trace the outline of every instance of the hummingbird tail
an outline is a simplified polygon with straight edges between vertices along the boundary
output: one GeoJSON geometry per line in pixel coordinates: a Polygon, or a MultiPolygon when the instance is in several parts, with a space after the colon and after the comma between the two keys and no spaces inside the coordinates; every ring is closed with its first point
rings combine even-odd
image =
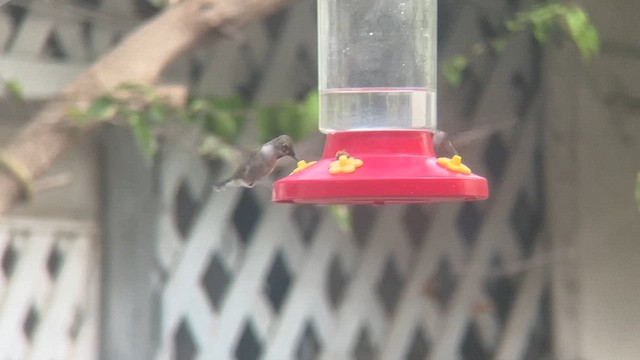
{"type": "Polygon", "coordinates": [[[213,188],[214,192],[219,192],[225,190],[228,186],[230,182],[230,179],[228,179],[214,185],[213,188]]]}
{"type": "Polygon", "coordinates": [[[251,187],[243,181],[237,179],[231,178],[225,180],[220,182],[213,186],[213,190],[216,192],[219,192],[231,187],[251,187]]]}

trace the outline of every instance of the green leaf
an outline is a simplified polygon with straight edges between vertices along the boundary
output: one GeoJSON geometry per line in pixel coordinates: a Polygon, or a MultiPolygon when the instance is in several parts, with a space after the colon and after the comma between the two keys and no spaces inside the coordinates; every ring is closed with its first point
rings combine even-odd
{"type": "Polygon", "coordinates": [[[516,32],[524,30],[526,28],[526,24],[518,19],[514,19],[516,20],[510,20],[505,23],[505,26],[508,31],[512,32],[516,32]]]}
{"type": "Polygon", "coordinates": [[[318,130],[319,112],[319,95],[317,91],[313,91],[308,93],[301,105],[300,117],[301,127],[301,136],[305,137],[317,131],[318,130]]]}
{"type": "Polygon", "coordinates": [[[501,39],[497,39],[491,42],[491,44],[495,51],[500,52],[501,52],[506,48],[508,44],[508,40],[505,38],[499,38],[501,39]]]}
{"type": "Polygon", "coordinates": [[[219,155],[219,151],[222,147],[223,142],[218,136],[212,135],[206,135],[199,147],[198,152],[202,155],[208,156],[212,158],[217,158],[219,155]]]}
{"type": "Polygon", "coordinates": [[[279,107],[279,112],[277,120],[277,136],[281,134],[287,134],[294,140],[298,140],[302,138],[302,128],[300,118],[300,110],[297,104],[290,100],[285,100],[279,107]]]}
{"type": "Polygon", "coordinates": [[[566,12],[565,17],[568,27],[570,32],[579,35],[583,30],[585,25],[589,22],[588,17],[586,13],[583,9],[576,7],[566,12]]]}
{"type": "Polygon", "coordinates": [[[7,80],[5,83],[5,89],[10,97],[11,97],[16,100],[23,101],[24,99],[24,93],[21,84],[16,80],[10,79],[12,80],[7,80]]]}
{"type": "Polygon", "coordinates": [[[187,114],[187,122],[201,121],[205,129],[210,133],[220,137],[229,142],[235,141],[245,123],[248,109],[248,105],[245,100],[240,97],[222,98],[208,97],[210,98],[194,98],[189,102],[187,114]]]}
{"type": "Polygon", "coordinates": [[[150,162],[157,151],[158,145],[157,140],[153,132],[151,125],[140,112],[132,112],[128,114],[128,122],[138,146],[141,150],[145,159],[150,162]]]}
{"type": "Polygon", "coordinates": [[[550,3],[535,7],[528,11],[521,12],[522,19],[529,22],[535,26],[545,26],[548,24],[552,24],[555,18],[564,11],[565,6],[560,4],[550,3]]]}
{"type": "Polygon", "coordinates": [[[640,211],[640,170],[637,175],[636,181],[635,198],[639,213],[640,211]]]}
{"type": "Polygon", "coordinates": [[[166,122],[167,118],[168,109],[166,105],[161,102],[153,102],[146,108],[146,114],[150,122],[156,124],[162,124],[166,122]]]}
{"type": "Polygon", "coordinates": [[[344,231],[350,231],[352,228],[352,218],[348,206],[344,205],[330,205],[330,211],[332,215],[336,221],[339,227],[344,231]]]}
{"type": "Polygon", "coordinates": [[[85,122],[98,121],[104,121],[108,120],[112,118],[117,114],[119,105],[116,99],[110,96],[103,96],[98,98],[90,105],[85,114],[82,120],[85,122]]]}
{"type": "Polygon", "coordinates": [[[553,23],[551,22],[541,22],[539,23],[534,23],[533,28],[533,33],[536,40],[541,44],[545,42],[549,37],[553,28],[553,23]]]}
{"type": "Polygon", "coordinates": [[[82,122],[86,120],[86,113],[78,108],[77,106],[71,106],[67,108],[67,115],[70,119],[78,122],[82,122]]]}
{"type": "Polygon", "coordinates": [[[216,108],[225,110],[234,111],[239,111],[243,110],[246,111],[249,107],[249,105],[244,98],[237,96],[233,97],[225,98],[211,98],[211,102],[216,108]]]}
{"type": "Polygon", "coordinates": [[[293,140],[299,140],[316,131],[318,127],[319,109],[319,97],[317,92],[310,92],[299,104],[290,100],[285,100],[278,104],[256,109],[258,124],[258,134],[260,142],[264,142],[283,134],[288,134],[293,140]]]}
{"type": "Polygon", "coordinates": [[[233,137],[235,139],[241,130],[246,121],[248,112],[250,107],[246,100],[241,97],[238,96],[234,97],[219,99],[215,99],[213,102],[214,106],[219,110],[228,112],[233,119],[234,123],[234,131],[235,133],[233,137]]]}
{"type": "Polygon", "coordinates": [[[543,43],[551,36],[553,31],[558,25],[562,25],[576,45],[585,61],[591,60],[594,56],[598,54],[600,49],[600,39],[597,29],[591,22],[587,13],[583,8],[573,5],[567,5],[556,3],[548,3],[529,10],[518,13],[514,18],[504,23],[507,30],[511,32],[518,32],[531,28],[534,36],[538,42],[543,43]]]}
{"type": "Polygon", "coordinates": [[[238,134],[239,130],[238,124],[235,118],[232,114],[227,111],[221,111],[213,111],[207,119],[206,126],[208,130],[226,140],[226,141],[233,142],[238,134]]]}
{"type": "Polygon", "coordinates": [[[257,115],[258,137],[260,142],[263,143],[268,141],[277,136],[278,136],[278,111],[273,106],[261,108],[256,111],[257,115]]]}
{"type": "Polygon", "coordinates": [[[584,60],[589,61],[599,52],[600,46],[599,34],[595,26],[591,23],[585,10],[579,7],[575,7],[566,12],[565,18],[569,34],[574,41],[580,52],[584,60]]]}
{"type": "Polygon", "coordinates": [[[201,112],[208,111],[210,107],[210,103],[207,100],[198,98],[191,101],[190,102],[188,106],[190,111],[190,112],[195,113],[201,112]]]}
{"type": "Polygon", "coordinates": [[[452,86],[456,87],[462,84],[464,72],[465,72],[469,65],[469,59],[465,56],[458,55],[454,57],[445,63],[443,69],[443,74],[447,80],[452,86]]]}

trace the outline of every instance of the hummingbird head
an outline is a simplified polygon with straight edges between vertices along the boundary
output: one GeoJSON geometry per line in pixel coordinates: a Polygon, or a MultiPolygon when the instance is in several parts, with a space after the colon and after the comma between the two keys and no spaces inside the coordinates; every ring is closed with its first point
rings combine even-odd
{"type": "Polygon", "coordinates": [[[278,159],[287,156],[291,157],[297,161],[298,160],[295,154],[293,146],[293,140],[289,136],[285,135],[281,135],[271,141],[271,146],[272,144],[275,154],[278,159]]]}

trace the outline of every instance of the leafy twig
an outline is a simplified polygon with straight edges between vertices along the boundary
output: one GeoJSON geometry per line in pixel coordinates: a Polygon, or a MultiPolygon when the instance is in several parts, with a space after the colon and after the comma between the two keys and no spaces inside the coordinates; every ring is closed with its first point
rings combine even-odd
{"type": "Polygon", "coordinates": [[[539,43],[544,44],[557,29],[561,29],[568,34],[580,52],[584,61],[589,61],[600,52],[600,41],[597,29],[591,22],[587,13],[583,8],[577,5],[567,5],[556,3],[548,3],[516,14],[515,17],[505,22],[505,29],[507,33],[487,43],[480,43],[473,45],[468,55],[457,55],[446,61],[443,67],[443,75],[452,86],[458,86],[463,82],[465,72],[473,61],[491,51],[501,52],[508,44],[515,34],[530,30],[539,43]]]}
{"type": "Polygon", "coordinates": [[[290,100],[286,100],[278,104],[270,106],[255,109],[257,117],[259,132],[259,138],[260,142],[265,142],[281,134],[287,134],[295,140],[300,140],[317,130],[318,126],[319,110],[319,100],[318,93],[314,91],[309,93],[302,101],[297,103],[290,100]]]}
{"type": "Polygon", "coordinates": [[[344,205],[334,205],[330,207],[330,211],[332,215],[336,221],[340,229],[344,231],[348,231],[352,229],[352,218],[351,213],[348,206],[344,205]]]}
{"type": "Polygon", "coordinates": [[[170,124],[190,125],[200,127],[204,134],[202,143],[195,145],[200,154],[229,161],[237,158],[238,151],[232,146],[249,119],[257,119],[259,132],[257,141],[265,142],[281,134],[287,134],[296,140],[302,139],[317,129],[318,113],[318,94],[313,92],[300,102],[288,100],[267,107],[254,107],[238,96],[225,98],[212,96],[202,97],[191,97],[184,105],[160,95],[159,90],[147,85],[126,83],[119,86],[112,92],[99,97],[91,103],[84,112],[75,108],[69,110],[70,116],[81,124],[91,124],[106,122],[130,127],[144,156],[149,160],[153,157],[158,147],[158,136],[168,133],[164,129],[170,124]]]}

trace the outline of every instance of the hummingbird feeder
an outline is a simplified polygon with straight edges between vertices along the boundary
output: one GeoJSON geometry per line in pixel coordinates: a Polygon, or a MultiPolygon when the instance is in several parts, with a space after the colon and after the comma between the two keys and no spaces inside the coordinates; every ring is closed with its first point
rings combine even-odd
{"type": "Polygon", "coordinates": [[[300,162],[298,168],[290,175],[276,182],[273,188],[273,201],[285,203],[345,204],[386,204],[481,200],[488,197],[487,182],[485,178],[472,174],[459,157],[436,159],[432,143],[433,133],[436,129],[437,27],[437,0],[318,0],[320,121],[320,131],[327,135],[322,159],[312,163],[300,162]]]}

